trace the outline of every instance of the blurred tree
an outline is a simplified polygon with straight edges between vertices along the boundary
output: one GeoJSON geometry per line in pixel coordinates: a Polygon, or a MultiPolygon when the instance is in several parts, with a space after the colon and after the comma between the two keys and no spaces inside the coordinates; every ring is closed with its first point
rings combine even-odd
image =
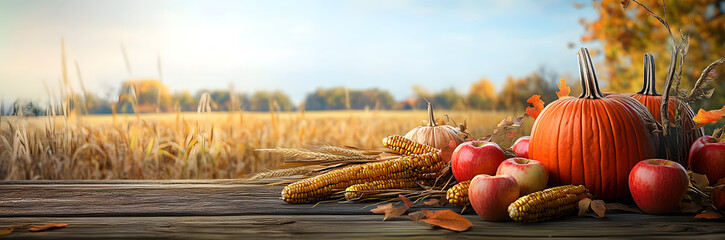
{"type": "MultiPolygon", "coordinates": [[[[171,103],[172,99],[167,87],[162,83],[155,79],[143,79],[141,80],[130,80],[123,82],[119,94],[121,95],[130,93],[132,88],[135,89],[136,96],[139,112],[155,112],[157,101],[160,100],[159,107],[162,111],[169,111],[171,108],[171,103]],[[160,92],[161,96],[157,97],[160,92]]],[[[129,110],[133,108],[127,106],[131,104],[128,99],[118,104],[122,105],[120,109],[125,109],[129,110]]]]}
{"type": "MultiPolygon", "coordinates": [[[[456,102],[461,101],[463,97],[456,92],[454,88],[450,88],[442,91],[434,95],[432,101],[430,102],[434,104],[436,108],[443,109],[452,109],[456,102]]],[[[420,109],[424,109],[426,108],[422,108],[420,109]]]]}
{"type": "Polygon", "coordinates": [[[174,94],[173,98],[175,103],[179,105],[181,111],[194,111],[197,109],[198,105],[198,98],[196,98],[187,90],[185,90],[178,93],[174,94]]]}
{"type": "Polygon", "coordinates": [[[496,98],[497,100],[496,90],[495,86],[487,78],[483,78],[478,81],[473,83],[469,92],[468,99],[469,104],[470,102],[470,107],[477,109],[491,109],[495,108],[496,98]]]}
{"type": "Polygon", "coordinates": [[[307,95],[305,99],[305,106],[306,110],[338,110],[347,109],[347,99],[349,95],[350,107],[352,109],[362,109],[369,108],[390,109],[395,105],[395,101],[391,93],[388,91],[376,89],[360,90],[350,90],[343,87],[338,87],[329,89],[319,88],[313,93],[307,95]]]}
{"type": "MultiPolygon", "coordinates": [[[[602,45],[605,68],[599,68],[599,77],[608,82],[607,90],[618,92],[633,93],[639,91],[642,83],[643,67],[643,55],[648,52],[655,56],[657,82],[658,92],[663,92],[672,46],[667,29],[655,19],[649,16],[645,9],[631,1],[625,12],[619,0],[592,1],[599,19],[580,21],[586,31],[580,40],[584,42],[597,41],[602,45]]],[[[660,17],[666,17],[675,38],[679,43],[679,33],[688,34],[690,47],[684,63],[682,87],[690,89],[705,67],[709,64],[725,55],[725,1],[717,0],[666,1],[666,14],[658,0],[639,0],[660,17]]],[[[725,81],[715,80],[715,92],[712,99],[696,103],[692,108],[718,108],[725,104],[725,81]]],[[[725,69],[725,65],[721,65],[718,71],[722,73],[725,69]]]]}
{"type": "Polygon", "coordinates": [[[265,91],[257,91],[248,99],[249,105],[249,110],[254,111],[269,111],[274,104],[276,103],[280,110],[285,111],[291,111],[296,109],[296,108],[288,96],[284,93],[280,91],[269,92],[265,91]]]}
{"type": "MultiPolygon", "coordinates": [[[[556,91],[559,89],[555,83],[558,83],[559,75],[544,68],[540,68],[537,72],[534,72],[523,78],[517,79],[512,76],[507,77],[506,81],[498,97],[498,109],[508,111],[523,111],[528,104],[526,100],[533,95],[540,95],[542,100],[547,104],[557,99],[556,91]]],[[[579,83],[578,79],[575,81],[568,80],[567,85],[571,86],[579,83]]]]}

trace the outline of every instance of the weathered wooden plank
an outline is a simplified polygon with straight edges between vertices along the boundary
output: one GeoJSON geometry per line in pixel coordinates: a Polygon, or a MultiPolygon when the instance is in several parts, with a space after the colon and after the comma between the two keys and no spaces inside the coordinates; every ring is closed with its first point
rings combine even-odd
{"type": "MultiPolygon", "coordinates": [[[[527,225],[511,222],[485,222],[469,209],[464,215],[475,224],[471,230],[461,234],[442,229],[435,229],[424,223],[411,222],[405,215],[382,222],[382,215],[371,215],[369,204],[361,203],[328,203],[312,208],[312,204],[287,204],[278,199],[281,186],[248,185],[236,180],[113,181],[0,181],[0,227],[14,225],[54,223],[68,223],[69,227],[48,232],[32,233],[20,231],[0,238],[170,238],[235,239],[247,237],[260,238],[414,238],[446,237],[464,238],[524,238],[541,237],[564,238],[687,238],[725,239],[725,223],[695,219],[688,215],[674,215],[660,216],[637,214],[609,214],[606,220],[587,218],[570,218],[527,225]]],[[[461,208],[449,207],[457,211],[461,208]]]]}
{"type": "Polygon", "coordinates": [[[452,237],[459,239],[478,238],[535,238],[542,237],[555,239],[562,238],[632,238],[646,239],[659,238],[682,239],[725,239],[725,230],[722,223],[697,221],[685,216],[660,216],[629,214],[616,214],[605,220],[586,218],[574,218],[527,225],[510,222],[485,222],[473,214],[466,217],[474,223],[470,231],[458,233],[443,229],[434,228],[425,223],[413,222],[403,216],[384,221],[377,215],[268,215],[246,216],[200,216],[156,217],[77,217],[55,218],[0,218],[0,226],[47,223],[67,223],[69,227],[46,232],[29,232],[19,231],[4,237],[18,239],[32,238],[67,239],[92,238],[98,239],[127,238],[189,238],[212,239],[265,238],[326,238],[419,238],[452,237]]]}
{"type": "Polygon", "coordinates": [[[71,183],[62,184],[48,183],[38,183],[6,184],[0,185],[0,217],[79,216],[200,216],[223,215],[253,215],[268,214],[291,215],[301,214],[305,215],[326,214],[348,215],[353,214],[370,214],[371,203],[324,203],[317,206],[313,204],[288,204],[280,200],[281,186],[274,186],[239,184],[220,184],[203,181],[188,181],[182,184],[153,184],[149,182],[133,183],[122,181],[118,185],[111,182],[92,182],[76,181],[71,183]]]}

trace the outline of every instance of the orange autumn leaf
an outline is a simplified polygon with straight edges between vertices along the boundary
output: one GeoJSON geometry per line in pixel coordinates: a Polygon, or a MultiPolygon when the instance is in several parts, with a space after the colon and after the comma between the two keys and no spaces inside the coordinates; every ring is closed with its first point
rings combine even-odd
{"type": "Polygon", "coordinates": [[[69,224],[48,224],[44,225],[30,225],[28,231],[35,232],[40,231],[51,230],[59,228],[63,228],[67,226],[69,224]]]}
{"type": "Polygon", "coordinates": [[[566,85],[566,80],[562,79],[560,79],[560,83],[558,84],[557,85],[559,89],[560,90],[556,92],[557,96],[560,98],[568,96],[570,92],[570,88],[566,85]]]}
{"type": "Polygon", "coordinates": [[[418,220],[440,227],[448,229],[459,232],[468,230],[472,225],[470,221],[461,215],[452,211],[453,210],[445,209],[447,210],[431,211],[426,211],[428,210],[421,211],[425,214],[424,218],[418,220]]]}
{"type": "Polygon", "coordinates": [[[698,124],[694,127],[697,128],[701,127],[704,125],[711,122],[717,121],[722,118],[725,114],[725,107],[724,105],[722,109],[716,110],[706,111],[702,109],[699,110],[696,116],[693,117],[693,121],[694,121],[698,124]]]}
{"type": "Polygon", "coordinates": [[[527,107],[526,110],[527,115],[528,115],[533,118],[536,119],[540,113],[544,108],[544,102],[541,100],[539,95],[534,95],[528,99],[527,102],[532,104],[534,106],[532,107],[527,107]]]}
{"type": "Polygon", "coordinates": [[[722,219],[723,217],[722,215],[716,212],[708,211],[701,213],[696,215],[695,218],[708,219],[722,219]]]}
{"type": "Polygon", "coordinates": [[[4,229],[0,229],[0,236],[6,235],[12,233],[14,230],[14,228],[10,227],[12,228],[4,229]]]}

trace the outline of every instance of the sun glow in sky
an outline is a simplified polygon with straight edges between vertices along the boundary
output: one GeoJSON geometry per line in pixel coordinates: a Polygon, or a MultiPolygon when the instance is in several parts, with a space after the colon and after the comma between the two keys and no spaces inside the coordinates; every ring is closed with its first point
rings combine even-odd
{"type": "Polygon", "coordinates": [[[11,101],[18,98],[44,100],[48,98],[44,83],[52,90],[57,89],[61,78],[60,40],[65,39],[70,80],[77,86],[76,61],[87,88],[103,97],[115,98],[122,80],[159,77],[157,58],[161,58],[162,80],[173,91],[207,89],[226,89],[231,83],[239,91],[251,93],[257,90],[284,90],[296,103],[318,87],[380,88],[388,90],[399,100],[412,96],[412,85],[419,85],[431,91],[453,87],[461,93],[467,93],[472,82],[484,77],[489,78],[500,88],[508,75],[522,77],[543,66],[559,73],[577,74],[576,50],[580,47],[591,47],[592,43],[582,44],[579,39],[584,30],[578,23],[579,18],[593,18],[594,12],[587,2],[584,9],[575,9],[570,1],[545,0],[535,1],[415,1],[393,0],[341,1],[335,0],[195,1],[51,1],[0,0],[0,100],[11,101]],[[125,46],[131,69],[127,71],[120,45],[125,46]],[[578,47],[570,49],[566,46],[570,43],[578,47]]]}

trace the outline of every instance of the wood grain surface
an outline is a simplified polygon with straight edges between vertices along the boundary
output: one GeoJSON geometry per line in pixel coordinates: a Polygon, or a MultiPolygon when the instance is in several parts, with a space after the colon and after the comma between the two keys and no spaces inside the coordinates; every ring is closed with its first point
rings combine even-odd
{"type": "MultiPolygon", "coordinates": [[[[623,238],[646,239],[658,238],[667,239],[725,239],[725,222],[694,219],[692,215],[676,214],[664,216],[610,212],[606,219],[582,218],[573,217],[533,224],[523,224],[512,222],[485,222],[469,209],[462,214],[474,223],[469,231],[460,233],[433,227],[425,223],[411,221],[405,215],[384,221],[382,215],[370,214],[371,203],[325,203],[315,206],[311,204],[286,204],[279,199],[281,186],[252,185],[236,180],[175,180],[171,181],[0,181],[0,229],[14,225],[57,223],[70,224],[64,228],[42,232],[30,232],[18,230],[0,239],[112,239],[116,238],[175,239],[304,238],[326,239],[333,238],[453,238],[457,239],[478,238],[500,239],[505,238],[623,238]]],[[[462,208],[446,205],[448,209],[460,212],[462,208]]]]}

